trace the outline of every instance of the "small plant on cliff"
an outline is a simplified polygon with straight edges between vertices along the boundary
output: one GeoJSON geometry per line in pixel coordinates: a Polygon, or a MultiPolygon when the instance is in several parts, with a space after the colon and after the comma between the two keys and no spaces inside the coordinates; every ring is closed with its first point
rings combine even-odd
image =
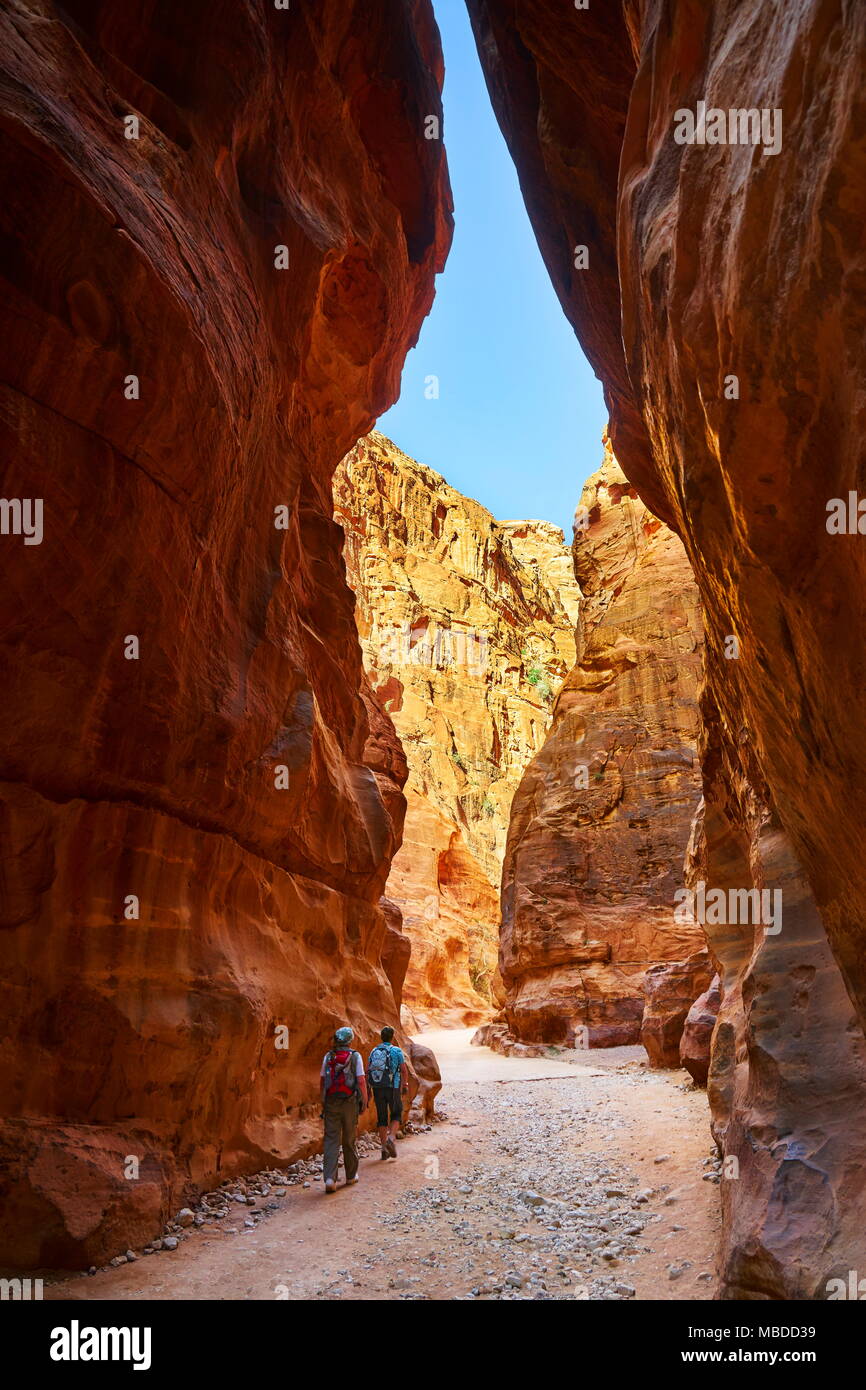
{"type": "Polygon", "coordinates": [[[453,762],[465,773],[468,771],[468,764],[458,750],[452,749],[450,753],[450,756],[453,762]]]}
{"type": "Polygon", "coordinates": [[[482,811],[485,816],[490,817],[494,816],[496,809],[495,803],[490,796],[485,795],[482,801],[482,811]]]}
{"type": "Polygon", "coordinates": [[[529,668],[526,675],[527,682],[535,688],[542,699],[549,701],[552,695],[552,689],[546,674],[542,668],[535,666],[529,668]]]}
{"type": "Polygon", "coordinates": [[[470,963],[469,968],[469,973],[470,981],[474,990],[485,999],[491,999],[491,984],[489,971],[480,964],[476,963],[470,963]]]}

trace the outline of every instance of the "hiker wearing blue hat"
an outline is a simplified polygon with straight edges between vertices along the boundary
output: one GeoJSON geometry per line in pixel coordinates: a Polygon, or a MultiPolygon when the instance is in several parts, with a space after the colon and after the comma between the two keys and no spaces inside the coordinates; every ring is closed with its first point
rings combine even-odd
{"type": "Polygon", "coordinates": [[[324,1153],[323,1172],[326,1194],[335,1192],[340,1148],[342,1150],[347,1186],[358,1182],[358,1158],[356,1139],[359,1114],[367,1105],[368,1101],[363,1062],[360,1053],[352,1049],[354,1034],[349,1026],[336,1029],[332,1046],[323,1059],[321,1071],[321,1093],[324,1124],[324,1153]]]}

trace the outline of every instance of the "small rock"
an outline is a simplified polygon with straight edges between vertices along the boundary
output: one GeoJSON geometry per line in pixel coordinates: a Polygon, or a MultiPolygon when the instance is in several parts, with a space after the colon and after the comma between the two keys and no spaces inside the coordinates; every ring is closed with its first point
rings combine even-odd
{"type": "Polygon", "coordinates": [[[195,1218],[195,1214],[190,1208],[186,1207],[179,1211],[176,1218],[177,1224],[181,1227],[188,1227],[194,1224],[195,1218]]]}
{"type": "Polygon", "coordinates": [[[164,1238],[162,1244],[164,1249],[172,1251],[178,1248],[178,1239],[174,1236],[169,1236],[164,1238]]]}
{"type": "Polygon", "coordinates": [[[664,1154],[658,1156],[654,1158],[654,1164],[660,1164],[669,1160],[670,1156],[669,1154],[664,1154]]]}

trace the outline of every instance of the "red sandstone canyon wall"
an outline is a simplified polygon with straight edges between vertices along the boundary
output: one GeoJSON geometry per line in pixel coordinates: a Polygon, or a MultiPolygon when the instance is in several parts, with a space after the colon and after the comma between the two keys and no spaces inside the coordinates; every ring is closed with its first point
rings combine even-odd
{"type": "Polygon", "coordinates": [[[222,0],[159,7],[40,0],[5,5],[0,20],[3,281],[0,347],[3,497],[44,500],[42,544],[2,535],[0,793],[4,864],[0,904],[2,1156],[0,1262],[83,1266],[150,1238],[185,1186],[302,1152],[318,1131],[317,1069],[332,1026],[349,1016],[364,1043],[399,1009],[386,969],[397,979],[406,962],[378,902],[401,831],[405,762],[391,726],[366,689],[329,486],[335,463],[395,398],[404,355],[416,337],[450,241],[450,196],[442,140],[425,138],[426,117],[441,114],[442,55],[428,0],[334,0],[286,9],[222,0]]]}
{"type": "Polygon", "coordinates": [[[512,798],[525,766],[544,740],[554,696],[575,656],[572,606],[578,591],[562,530],[542,521],[497,521],[480,503],[457,492],[440,474],[411,458],[376,430],[347,454],[334,475],[335,515],[344,527],[347,574],[357,598],[356,616],[366,670],[402,741],[409,768],[404,840],[393,862],[386,893],[400,907],[412,950],[403,991],[404,1015],[443,1026],[466,1026],[489,1017],[494,1004],[499,931],[499,887],[512,798]]]}
{"type": "Polygon", "coordinates": [[[708,1082],[716,1133],[740,1174],[723,1182],[725,1296],[826,1298],[827,1280],[866,1263],[862,1218],[866,1197],[858,1123],[864,1102],[862,1054],[866,996],[862,921],[866,874],[862,845],[866,776],[861,714],[866,558],[862,536],[829,532],[827,502],[866,490],[862,396],[866,251],[866,9],[819,0],[780,6],[760,0],[634,0],[578,10],[541,0],[467,0],[491,97],[517,166],[529,213],[561,301],[606,388],[616,456],[648,505],[680,533],[700,591],[706,626],[703,771],[708,887],[784,892],[784,922],[777,936],[750,922],[707,931],[722,968],[722,1003],[708,1082]],[[674,114],[698,103],[782,113],[782,146],[775,154],[750,143],[676,144],[674,114]],[[588,269],[574,266],[577,245],[588,247],[588,269]]]}
{"type": "Polygon", "coordinates": [[[548,738],[528,768],[514,797],[503,876],[500,968],[507,992],[505,1012],[511,1035],[522,1041],[612,1047],[640,1040],[644,973],[661,962],[678,960],[703,944],[699,927],[675,920],[673,904],[699,794],[697,683],[701,664],[701,625],[694,580],[679,539],[646,508],[626,480],[606,440],[604,463],[583,488],[573,550],[582,599],[577,630],[578,660],[559,693],[548,738]]]}

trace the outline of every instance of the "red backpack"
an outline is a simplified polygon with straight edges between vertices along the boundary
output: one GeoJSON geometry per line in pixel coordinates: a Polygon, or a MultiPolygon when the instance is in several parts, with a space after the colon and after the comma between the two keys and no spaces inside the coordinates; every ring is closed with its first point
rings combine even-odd
{"type": "Polygon", "coordinates": [[[354,1061],[356,1054],[353,1050],[346,1048],[339,1048],[328,1053],[325,1065],[325,1096],[334,1096],[357,1095],[358,1088],[354,1061]]]}

